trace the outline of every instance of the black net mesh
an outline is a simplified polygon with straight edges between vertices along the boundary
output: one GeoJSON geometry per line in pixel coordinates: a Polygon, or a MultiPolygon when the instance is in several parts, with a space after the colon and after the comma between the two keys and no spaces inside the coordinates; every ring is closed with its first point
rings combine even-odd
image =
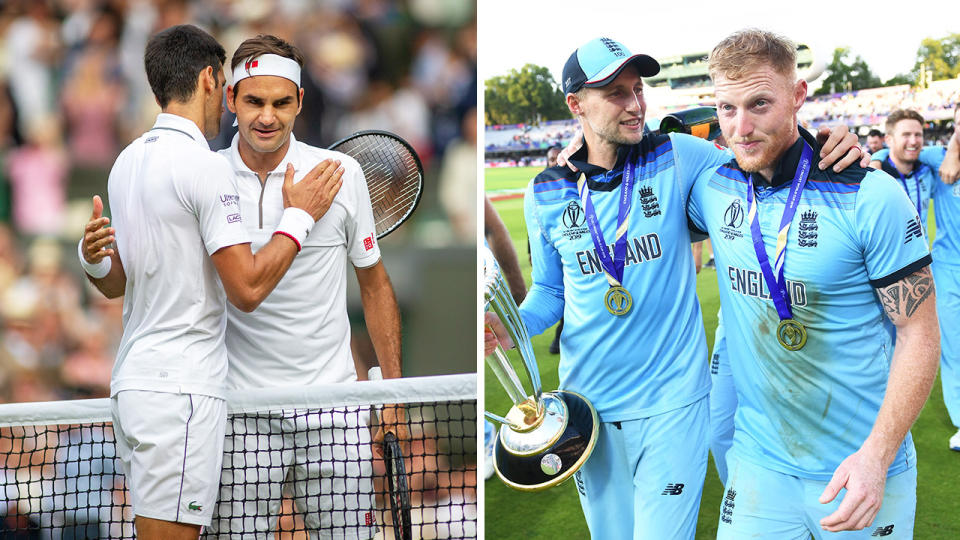
{"type": "MultiPolygon", "coordinates": [[[[318,409],[300,408],[229,415],[225,442],[220,496],[211,526],[202,533],[207,538],[394,538],[384,480],[384,463],[370,443],[376,420],[370,421],[370,407],[334,407],[318,409]]],[[[0,427],[0,479],[4,495],[0,511],[0,538],[134,538],[133,511],[117,454],[110,422],[61,425],[0,427]]],[[[405,461],[410,491],[413,538],[476,538],[476,404],[474,400],[406,404],[411,437],[405,461]]]]}

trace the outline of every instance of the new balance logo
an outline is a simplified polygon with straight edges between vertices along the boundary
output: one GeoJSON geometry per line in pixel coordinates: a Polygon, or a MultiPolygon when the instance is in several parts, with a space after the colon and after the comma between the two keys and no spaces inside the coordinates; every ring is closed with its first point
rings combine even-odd
{"type": "Polygon", "coordinates": [[[879,537],[888,536],[892,534],[894,530],[894,526],[892,523],[891,525],[878,527],[872,534],[871,536],[875,537],[879,537]]]}
{"type": "Polygon", "coordinates": [[[904,244],[908,243],[915,238],[922,238],[922,229],[919,217],[917,217],[910,220],[908,220],[904,244]]]}
{"type": "Polygon", "coordinates": [[[668,483],[663,491],[660,495],[679,495],[683,492],[684,485],[683,483],[671,484],[673,483],[668,483]]]}
{"type": "Polygon", "coordinates": [[[190,501],[188,505],[188,509],[192,511],[202,511],[202,505],[198,505],[195,501],[190,501]]]}

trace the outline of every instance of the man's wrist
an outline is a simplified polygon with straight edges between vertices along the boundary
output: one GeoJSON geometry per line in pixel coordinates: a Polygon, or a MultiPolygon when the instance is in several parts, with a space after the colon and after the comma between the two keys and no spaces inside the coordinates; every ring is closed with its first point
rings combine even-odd
{"type": "Polygon", "coordinates": [[[101,279],[108,275],[112,266],[112,259],[109,257],[105,257],[96,263],[89,263],[85,258],[83,252],[83,238],[81,238],[78,244],[78,256],[82,267],[87,274],[96,279],[101,279]]]}
{"type": "Polygon", "coordinates": [[[316,222],[309,213],[302,209],[294,207],[286,207],[284,211],[275,231],[274,234],[281,234],[288,237],[296,243],[298,252],[302,249],[302,245],[316,222]]]}

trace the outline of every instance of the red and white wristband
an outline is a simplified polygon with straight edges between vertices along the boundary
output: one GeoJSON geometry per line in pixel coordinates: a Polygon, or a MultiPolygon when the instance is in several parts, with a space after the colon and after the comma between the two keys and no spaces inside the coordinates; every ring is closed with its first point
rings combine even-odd
{"type": "Polygon", "coordinates": [[[92,264],[86,261],[83,254],[83,238],[81,238],[78,244],[78,256],[82,267],[87,274],[96,279],[100,279],[106,276],[111,271],[112,261],[111,257],[105,257],[98,262],[99,263],[92,264]]]}
{"type": "Polygon", "coordinates": [[[274,233],[283,235],[288,237],[296,243],[299,252],[302,248],[303,243],[316,222],[311,215],[303,209],[292,207],[287,207],[284,210],[281,218],[274,233]]]}

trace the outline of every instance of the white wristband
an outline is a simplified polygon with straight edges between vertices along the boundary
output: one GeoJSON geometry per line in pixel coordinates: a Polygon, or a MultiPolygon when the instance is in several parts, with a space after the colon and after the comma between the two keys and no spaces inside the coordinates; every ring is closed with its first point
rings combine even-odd
{"type": "Polygon", "coordinates": [[[106,276],[110,272],[112,264],[112,259],[108,256],[101,259],[98,263],[92,264],[86,261],[83,254],[83,239],[81,238],[78,244],[78,256],[81,264],[85,272],[93,278],[100,279],[106,276]]]}
{"type": "Polygon", "coordinates": [[[302,245],[315,223],[315,221],[311,215],[303,209],[292,207],[288,207],[284,209],[280,222],[278,224],[274,234],[281,234],[290,238],[297,244],[298,252],[302,249],[302,245]]]}

